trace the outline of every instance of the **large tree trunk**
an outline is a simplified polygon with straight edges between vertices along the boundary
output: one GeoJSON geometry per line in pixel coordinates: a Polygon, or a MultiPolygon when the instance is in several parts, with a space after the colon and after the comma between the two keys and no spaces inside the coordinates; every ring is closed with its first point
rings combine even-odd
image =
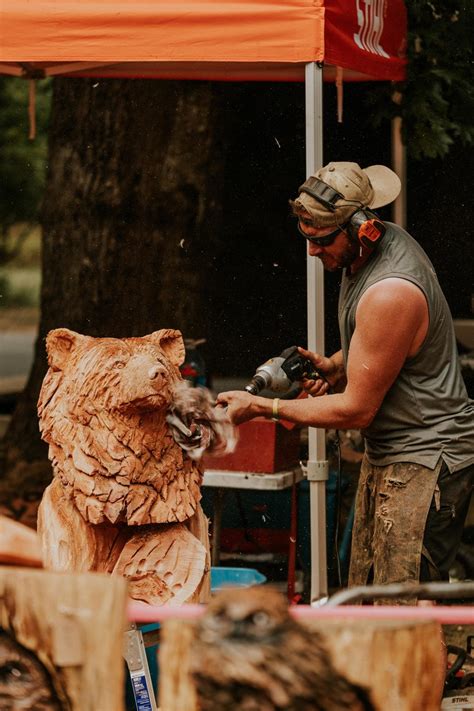
{"type": "Polygon", "coordinates": [[[5,438],[6,459],[0,497],[28,519],[23,501],[38,499],[51,476],[44,445],[39,438],[35,405],[46,368],[44,337],[50,329],[62,326],[90,335],[123,337],[146,334],[161,327],[180,328],[186,337],[204,336],[212,315],[207,305],[213,254],[219,233],[222,177],[222,143],[221,98],[216,85],[206,82],[176,82],[168,81],[60,79],[54,81],[48,174],[42,218],[43,236],[43,273],[40,326],[32,371],[5,438]]]}

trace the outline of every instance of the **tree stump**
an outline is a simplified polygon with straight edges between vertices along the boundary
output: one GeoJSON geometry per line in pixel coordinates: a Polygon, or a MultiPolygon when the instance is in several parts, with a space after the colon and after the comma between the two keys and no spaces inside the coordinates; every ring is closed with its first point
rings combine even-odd
{"type": "Polygon", "coordinates": [[[190,675],[190,658],[189,649],[195,634],[195,626],[193,622],[178,620],[168,620],[162,624],[160,632],[160,645],[158,650],[160,674],[159,689],[159,704],[161,711],[194,711],[198,709],[196,692],[193,681],[190,675]]]}
{"type": "MultiPolygon", "coordinates": [[[[322,634],[335,668],[350,681],[368,689],[375,707],[379,711],[438,711],[440,706],[440,691],[436,673],[441,663],[441,631],[438,622],[424,621],[346,620],[321,620],[301,623],[322,634]]],[[[160,707],[162,711],[198,711],[198,706],[194,684],[189,672],[189,648],[195,632],[195,623],[171,620],[163,623],[159,653],[160,675],[160,707]]]]}
{"type": "Polygon", "coordinates": [[[375,705],[382,711],[439,711],[441,691],[437,674],[442,662],[441,627],[438,622],[422,620],[393,621],[389,620],[323,620],[304,623],[324,635],[334,666],[350,680],[369,688],[375,705]]]}
{"type": "Polygon", "coordinates": [[[32,676],[37,679],[36,688],[31,689],[31,703],[20,708],[49,709],[69,711],[122,711],[124,690],[123,634],[125,629],[126,583],[121,577],[95,573],[77,574],[56,573],[24,568],[0,567],[0,657],[5,674],[10,674],[12,656],[16,659],[13,677],[17,692],[22,700],[29,697],[32,676]],[[36,673],[25,673],[23,682],[21,670],[26,668],[36,673]]]}

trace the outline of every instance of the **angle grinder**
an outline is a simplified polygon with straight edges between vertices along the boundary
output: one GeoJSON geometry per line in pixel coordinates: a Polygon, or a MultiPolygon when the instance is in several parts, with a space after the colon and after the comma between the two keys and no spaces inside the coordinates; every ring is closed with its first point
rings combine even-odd
{"type": "Polygon", "coordinates": [[[252,379],[245,389],[249,394],[258,395],[262,390],[267,389],[275,393],[279,393],[284,398],[297,397],[302,388],[301,381],[305,379],[312,380],[320,379],[327,380],[314,367],[310,360],[299,353],[297,346],[291,346],[283,351],[279,356],[271,358],[258,367],[252,379]]]}

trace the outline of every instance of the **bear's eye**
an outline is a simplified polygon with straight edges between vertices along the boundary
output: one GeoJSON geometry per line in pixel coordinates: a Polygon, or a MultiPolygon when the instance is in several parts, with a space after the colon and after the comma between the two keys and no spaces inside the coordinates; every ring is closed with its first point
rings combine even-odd
{"type": "Polygon", "coordinates": [[[114,369],[123,369],[125,366],[125,362],[123,361],[118,361],[114,363],[113,366],[114,369]]]}

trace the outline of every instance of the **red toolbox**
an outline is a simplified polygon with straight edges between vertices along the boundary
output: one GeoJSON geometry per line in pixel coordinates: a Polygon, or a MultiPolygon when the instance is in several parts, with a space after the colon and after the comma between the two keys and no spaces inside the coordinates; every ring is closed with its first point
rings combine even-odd
{"type": "Polygon", "coordinates": [[[203,464],[205,469],[213,469],[262,473],[273,473],[294,468],[299,462],[300,432],[298,428],[287,429],[279,423],[263,418],[256,418],[238,426],[239,440],[233,453],[220,456],[204,455],[203,464]]]}

